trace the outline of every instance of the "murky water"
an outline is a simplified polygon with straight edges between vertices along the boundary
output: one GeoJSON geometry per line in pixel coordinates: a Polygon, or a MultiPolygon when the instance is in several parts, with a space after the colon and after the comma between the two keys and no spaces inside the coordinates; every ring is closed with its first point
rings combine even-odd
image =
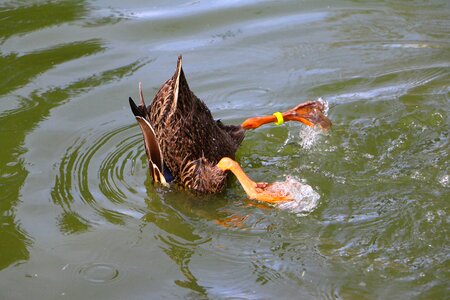
{"type": "Polygon", "coordinates": [[[163,1],[6,1],[0,5],[0,141],[0,299],[446,299],[449,293],[449,176],[450,8],[449,1],[389,1],[367,4],[360,1],[163,1]],[[127,104],[128,96],[137,97],[138,81],[142,81],[147,99],[151,99],[160,85],[174,73],[177,55],[183,53],[184,69],[192,90],[207,103],[216,118],[235,125],[248,117],[286,110],[303,101],[322,97],[328,101],[333,127],[328,134],[317,134],[297,124],[269,125],[248,133],[238,153],[238,161],[251,177],[259,181],[282,181],[288,176],[308,186],[320,197],[310,213],[302,214],[249,201],[234,179],[222,194],[200,198],[175,188],[154,188],[148,173],[141,134],[127,104]]]}

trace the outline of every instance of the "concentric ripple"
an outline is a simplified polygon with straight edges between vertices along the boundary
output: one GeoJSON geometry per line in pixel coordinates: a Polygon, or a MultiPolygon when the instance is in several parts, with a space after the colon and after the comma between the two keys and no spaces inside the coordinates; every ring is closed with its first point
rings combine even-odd
{"type": "Polygon", "coordinates": [[[120,274],[119,270],[114,266],[109,264],[101,263],[90,263],[82,266],[78,269],[78,274],[84,279],[92,283],[97,284],[103,284],[111,282],[116,280],[119,278],[120,274]]]}
{"type": "MultiPolygon", "coordinates": [[[[254,103],[259,107],[264,107],[270,105],[270,102],[267,98],[265,102],[264,100],[265,96],[271,91],[264,88],[252,86],[243,86],[231,91],[224,92],[224,94],[218,95],[218,100],[216,105],[213,109],[222,111],[226,111],[247,110],[250,108],[247,101],[251,101],[251,99],[259,99],[254,103]]],[[[253,109],[256,107],[252,106],[251,108],[253,109]]]]}
{"type": "Polygon", "coordinates": [[[61,223],[63,231],[77,230],[75,224],[80,223],[87,225],[98,222],[105,219],[112,223],[123,223],[126,217],[140,218],[144,212],[143,203],[135,196],[144,186],[142,182],[136,182],[135,174],[140,173],[144,178],[147,171],[145,160],[145,153],[140,132],[135,130],[134,125],[128,125],[115,128],[111,128],[106,124],[98,130],[91,130],[87,136],[79,137],[66,151],[58,167],[59,172],[55,179],[55,183],[52,192],[52,199],[64,209],[65,213],[64,218],[61,223]],[[84,213],[92,214],[89,209],[86,213],[85,203],[94,209],[95,216],[84,216],[84,213]]]}

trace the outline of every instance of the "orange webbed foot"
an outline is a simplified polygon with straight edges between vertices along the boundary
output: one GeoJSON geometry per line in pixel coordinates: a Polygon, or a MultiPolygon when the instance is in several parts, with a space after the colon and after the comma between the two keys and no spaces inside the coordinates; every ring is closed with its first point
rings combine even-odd
{"type": "Polygon", "coordinates": [[[302,123],[308,126],[312,126],[319,125],[326,132],[331,126],[331,121],[327,118],[325,114],[326,106],[322,100],[318,100],[316,101],[310,101],[300,104],[293,108],[283,113],[277,112],[270,116],[265,116],[253,117],[245,120],[241,125],[242,128],[247,129],[255,129],[265,124],[273,123],[280,125],[288,121],[297,121],[302,123]]]}

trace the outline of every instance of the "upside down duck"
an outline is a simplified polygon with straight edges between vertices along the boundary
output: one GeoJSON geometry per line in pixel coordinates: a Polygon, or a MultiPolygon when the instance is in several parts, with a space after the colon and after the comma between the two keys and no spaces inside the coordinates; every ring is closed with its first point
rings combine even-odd
{"type": "Polygon", "coordinates": [[[179,55],[176,71],[173,76],[162,85],[150,105],[146,107],[140,83],[139,88],[140,105],[136,105],[131,96],[129,100],[130,106],[142,131],[150,172],[154,182],[166,185],[172,181],[198,193],[215,193],[221,191],[225,183],[227,171],[231,171],[237,178],[250,199],[273,203],[288,201],[292,200],[292,196],[283,189],[276,188],[280,184],[259,183],[253,182],[245,173],[235,160],[235,154],[244,137],[246,130],[255,129],[264,124],[271,123],[281,124],[285,121],[298,121],[310,126],[317,125],[326,130],[331,126],[331,122],[324,114],[324,106],[322,102],[312,101],[301,104],[283,113],[278,112],[273,115],[249,118],[240,125],[226,125],[219,121],[214,120],[210,111],[205,104],[190,90],[182,68],[182,59],[179,55]]]}

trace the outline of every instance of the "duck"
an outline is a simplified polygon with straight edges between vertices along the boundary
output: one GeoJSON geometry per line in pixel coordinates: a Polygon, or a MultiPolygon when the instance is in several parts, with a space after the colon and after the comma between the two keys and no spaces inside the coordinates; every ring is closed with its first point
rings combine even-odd
{"type": "Polygon", "coordinates": [[[219,120],[215,120],[211,112],[204,102],[197,97],[190,89],[182,67],[182,55],[178,59],[175,73],[161,86],[150,105],[145,104],[141,83],[139,83],[139,93],[140,103],[136,104],[133,99],[129,96],[129,104],[142,133],[149,171],[154,183],[168,186],[174,182],[180,186],[197,194],[209,194],[222,192],[229,172],[235,175],[246,193],[249,199],[272,203],[291,201],[293,196],[283,188],[276,188],[280,185],[263,182],[254,182],[245,173],[236,160],[236,153],[245,136],[246,131],[255,129],[265,124],[274,123],[278,125],[288,121],[298,121],[309,126],[318,126],[326,131],[331,127],[331,122],[325,115],[323,101],[309,101],[301,104],[283,113],[279,112],[266,116],[259,116],[248,118],[241,125],[225,124],[219,120]]]}

